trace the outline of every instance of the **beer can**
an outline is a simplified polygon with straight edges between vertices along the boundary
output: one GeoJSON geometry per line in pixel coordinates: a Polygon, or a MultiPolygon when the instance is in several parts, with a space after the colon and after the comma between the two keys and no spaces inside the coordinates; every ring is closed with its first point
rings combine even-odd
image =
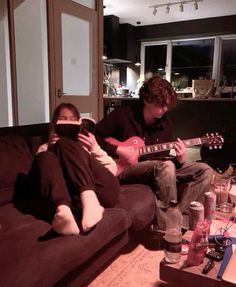
{"type": "Polygon", "coordinates": [[[204,220],[204,207],[201,203],[196,201],[192,201],[190,204],[189,209],[189,228],[192,230],[194,230],[196,226],[197,222],[204,220]]]}
{"type": "Polygon", "coordinates": [[[204,218],[210,222],[211,223],[215,216],[216,204],[216,194],[212,192],[208,191],[210,192],[206,192],[204,196],[204,218]]]}

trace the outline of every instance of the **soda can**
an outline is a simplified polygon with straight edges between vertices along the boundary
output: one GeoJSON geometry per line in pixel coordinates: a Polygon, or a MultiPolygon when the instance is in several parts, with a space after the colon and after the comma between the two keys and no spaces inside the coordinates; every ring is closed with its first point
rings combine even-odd
{"type": "Polygon", "coordinates": [[[211,223],[215,216],[216,204],[216,194],[212,192],[208,191],[210,192],[206,192],[204,196],[204,218],[210,222],[211,223]]]}
{"type": "Polygon", "coordinates": [[[189,228],[192,230],[194,230],[196,226],[197,222],[204,220],[204,207],[201,203],[196,201],[192,201],[190,204],[189,209],[189,228]]]}

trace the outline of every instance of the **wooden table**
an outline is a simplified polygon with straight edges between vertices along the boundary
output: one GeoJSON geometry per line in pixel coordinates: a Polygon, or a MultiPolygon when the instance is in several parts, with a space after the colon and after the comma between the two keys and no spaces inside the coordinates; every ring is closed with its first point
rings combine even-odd
{"type": "MultiPolygon", "coordinates": [[[[222,280],[217,280],[217,275],[220,268],[221,262],[215,262],[214,268],[210,270],[208,274],[201,274],[204,267],[209,260],[208,258],[204,258],[204,260],[202,264],[198,266],[187,267],[186,264],[187,255],[182,255],[181,261],[176,264],[167,264],[163,259],[160,263],[160,269],[159,271],[160,279],[167,282],[178,284],[178,286],[201,287],[235,287],[236,285],[222,280]]],[[[191,238],[193,231],[188,231],[183,237],[189,240],[191,238]]],[[[234,234],[236,234],[234,230],[231,236],[236,237],[234,234]]],[[[213,221],[214,224],[212,224],[217,226],[217,221],[213,221]]],[[[225,218],[226,220],[230,217],[226,214],[225,218]]]]}
{"type": "Polygon", "coordinates": [[[202,274],[202,270],[209,259],[205,258],[203,263],[201,265],[197,266],[188,267],[184,267],[184,262],[188,256],[182,256],[182,258],[180,262],[176,264],[165,264],[164,258],[160,263],[160,280],[173,283],[178,284],[178,286],[201,287],[235,287],[235,284],[220,280],[217,280],[217,275],[221,263],[215,262],[215,265],[211,271],[207,275],[202,274]]]}

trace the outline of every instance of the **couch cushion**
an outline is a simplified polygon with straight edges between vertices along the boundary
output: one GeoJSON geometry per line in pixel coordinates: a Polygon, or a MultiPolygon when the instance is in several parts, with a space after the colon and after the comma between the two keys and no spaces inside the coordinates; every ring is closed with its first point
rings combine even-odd
{"type": "Polygon", "coordinates": [[[11,201],[14,194],[14,190],[16,183],[20,176],[28,174],[31,167],[32,161],[32,156],[25,140],[22,136],[10,135],[8,136],[4,136],[0,137],[0,197],[0,205],[11,201]]]}
{"type": "Polygon", "coordinates": [[[132,223],[132,230],[137,231],[142,229],[150,223],[154,217],[156,213],[156,208],[155,197],[150,187],[146,185],[140,184],[132,184],[130,185],[121,185],[121,189],[119,197],[119,201],[116,207],[121,208],[127,211],[131,217],[132,223]]]}
{"type": "Polygon", "coordinates": [[[90,258],[104,246],[109,243],[112,239],[121,234],[128,229],[131,224],[131,220],[126,211],[115,208],[105,210],[103,218],[91,232],[86,235],[66,236],[58,236],[52,233],[50,235],[51,225],[44,221],[35,219],[32,215],[24,215],[10,203],[0,207],[0,222],[1,226],[0,237],[0,286],[10,287],[19,286],[30,287],[34,286],[47,287],[52,286],[69,272],[75,269],[90,258]]]}

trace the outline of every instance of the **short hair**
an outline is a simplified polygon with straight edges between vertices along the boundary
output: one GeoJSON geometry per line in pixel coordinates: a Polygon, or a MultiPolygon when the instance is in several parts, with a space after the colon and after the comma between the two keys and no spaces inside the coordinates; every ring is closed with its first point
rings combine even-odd
{"type": "Polygon", "coordinates": [[[144,82],[139,91],[139,98],[144,104],[144,101],[155,104],[161,106],[166,106],[170,108],[175,105],[175,104],[177,100],[177,95],[172,86],[168,81],[158,76],[154,76],[144,82]]]}

